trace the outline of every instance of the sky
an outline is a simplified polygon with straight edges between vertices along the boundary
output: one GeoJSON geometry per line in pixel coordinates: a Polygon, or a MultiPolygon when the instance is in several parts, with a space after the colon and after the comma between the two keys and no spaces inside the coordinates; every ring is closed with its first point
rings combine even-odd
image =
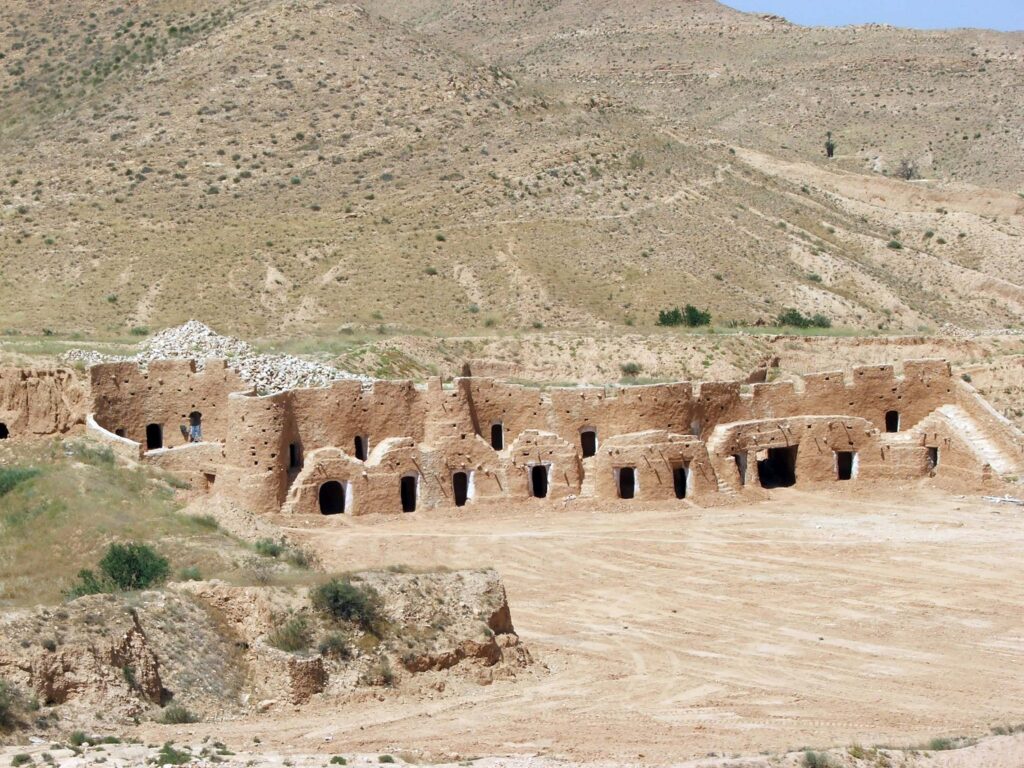
{"type": "Polygon", "coordinates": [[[798,24],[830,26],[869,23],[885,23],[897,26],[927,29],[961,27],[974,27],[1013,31],[1024,30],[1024,0],[844,0],[840,2],[836,0],[722,0],[725,4],[740,10],[778,14],[798,24]]]}

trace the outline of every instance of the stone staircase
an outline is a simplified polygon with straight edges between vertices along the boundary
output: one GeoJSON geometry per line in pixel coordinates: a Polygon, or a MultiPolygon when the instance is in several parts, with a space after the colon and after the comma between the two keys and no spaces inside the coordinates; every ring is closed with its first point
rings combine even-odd
{"type": "Polygon", "coordinates": [[[939,407],[936,412],[948,421],[971,448],[979,460],[990,465],[994,471],[1002,475],[1021,473],[1022,463],[1020,456],[1011,454],[999,445],[999,441],[988,430],[961,407],[952,403],[939,407]]]}
{"type": "Polygon", "coordinates": [[[593,498],[596,494],[596,457],[589,457],[582,459],[583,475],[580,492],[580,498],[593,498]]]}

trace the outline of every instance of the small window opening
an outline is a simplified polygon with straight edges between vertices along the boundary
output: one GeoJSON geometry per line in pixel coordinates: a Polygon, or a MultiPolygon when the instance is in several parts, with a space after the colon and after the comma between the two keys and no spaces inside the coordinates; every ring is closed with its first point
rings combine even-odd
{"type": "Polygon", "coordinates": [[[894,410],[890,410],[885,413],[885,429],[887,433],[895,433],[899,431],[900,425],[900,416],[898,411],[894,410]]]}
{"type": "Polygon", "coordinates": [[[119,437],[125,437],[126,433],[125,429],[123,428],[119,428],[115,430],[115,435],[119,437]]]}
{"type": "Polygon", "coordinates": [[[216,478],[215,473],[204,473],[204,478],[208,486],[213,486],[215,482],[216,478]]]}
{"type": "Polygon", "coordinates": [[[194,443],[202,441],[202,415],[199,411],[194,411],[189,414],[189,430],[188,441],[194,443]]]}
{"type": "Polygon", "coordinates": [[[490,439],[491,447],[498,452],[504,449],[504,432],[503,423],[499,422],[491,425],[490,439]]]}
{"type": "Polygon", "coordinates": [[[796,471],[797,445],[777,448],[768,448],[766,458],[757,462],[760,484],[765,488],[771,488],[790,487],[796,484],[796,471]]]}
{"type": "Polygon", "coordinates": [[[636,471],[634,467],[622,467],[618,469],[618,488],[619,498],[626,499],[634,499],[636,492],[636,471]]]}
{"type": "Polygon", "coordinates": [[[597,452],[597,430],[589,429],[581,432],[580,438],[582,454],[583,458],[594,457],[597,452]]]}
{"type": "Polygon", "coordinates": [[[452,482],[453,494],[455,505],[459,507],[463,506],[467,503],[469,496],[469,477],[467,472],[457,472],[452,475],[452,482]]]}
{"type": "Polygon", "coordinates": [[[842,481],[853,479],[856,462],[856,453],[849,451],[840,451],[836,453],[836,463],[837,479],[842,481]]]}
{"type": "Polygon", "coordinates": [[[342,514],[345,510],[345,487],[341,482],[332,480],[322,484],[319,489],[319,506],[321,514],[326,515],[342,514]]]}
{"type": "Polygon", "coordinates": [[[689,464],[678,465],[673,467],[673,481],[675,496],[678,499],[686,499],[688,488],[689,468],[689,464]]]}
{"type": "Polygon", "coordinates": [[[747,455],[744,453],[733,454],[734,463],[736,464],[740,486],[744,486],[746,481],[747,469],[747,455]]]}
{"type": "Polygon", "coordinates": [[[367,449],[368,439],[362,436],[356,436],[354,440],[354,446],[355,458],[361,461],[365,461],[367,457],[368,453],[367,449]]]}
{"type": "Polygon", "coordinates": [[[529,478],[530,495],[535,498],[546,498],[548,492],[549,478],[549,466],[541,464],[531,466],[529,478]]]}
{"type": "Polygon", "coordinates": [[[291,443],[289,446],[289,469],[298,469],[302,467],[302,459],[300,447],[298,443],[291,443]]]}
{"type": "Polygon", "coordinates": [[[417,504],[417,495],[418,477],[415,475],[406,475],[401,478],[400,483],[400,491],[402,511],[406,513],[415,512],[417,504]]]}
{"type": "Polygon", "coordinates": [[[939,464],[939,451],[938,447],[927,447],[927,462],[929,471],[935,470],[939,464]]]}
{"type": "Polygon", "coordinates": [[[148,450],[153,450],[163,448],[162,426],[158,424],[150,424],[146,426],[146,445],[148,450]]]}

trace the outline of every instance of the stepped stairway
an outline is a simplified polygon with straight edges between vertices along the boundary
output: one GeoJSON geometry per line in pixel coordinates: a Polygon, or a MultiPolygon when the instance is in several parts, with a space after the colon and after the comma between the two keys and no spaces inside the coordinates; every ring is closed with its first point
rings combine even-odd
{"type": "Polygon", "coordinates": [[[1013,450],[1006,445],[1007,441],[993,434],[991,430],[979,422],[960,406],[952,404],[940,406],[935,413],[940,415],[949,422],[981,461],[990,465],[994,471],[1002,475],[1020,474],[1024,468],[1024,459],[1018,450],[1013,450]]]}

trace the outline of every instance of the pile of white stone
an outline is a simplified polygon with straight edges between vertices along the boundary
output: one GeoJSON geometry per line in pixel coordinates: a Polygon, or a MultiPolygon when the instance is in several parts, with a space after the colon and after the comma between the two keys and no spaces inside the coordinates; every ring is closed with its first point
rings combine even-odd
{"type": "Polygon", "coordinates": [[[271,393],[294,388],[325,386],[334,380],[355,379],[367,383],[373,380],[369,377],[347,372],[326,364],[283,354],[260,354],[250,344],[238,339],[218,334],[202,323],[192,320],[180,326],[164,330],[143,342],[135,355],[117,356],[86,350],[71,350],[63,355],[63,361],[69,364],[80,363],[89,366],[105,362],[137,362],[144,366],[154,360],[173,359],[194,359],[200,371],[208,358],[226,359],[229,367],[261,394],[271,393]]]}

